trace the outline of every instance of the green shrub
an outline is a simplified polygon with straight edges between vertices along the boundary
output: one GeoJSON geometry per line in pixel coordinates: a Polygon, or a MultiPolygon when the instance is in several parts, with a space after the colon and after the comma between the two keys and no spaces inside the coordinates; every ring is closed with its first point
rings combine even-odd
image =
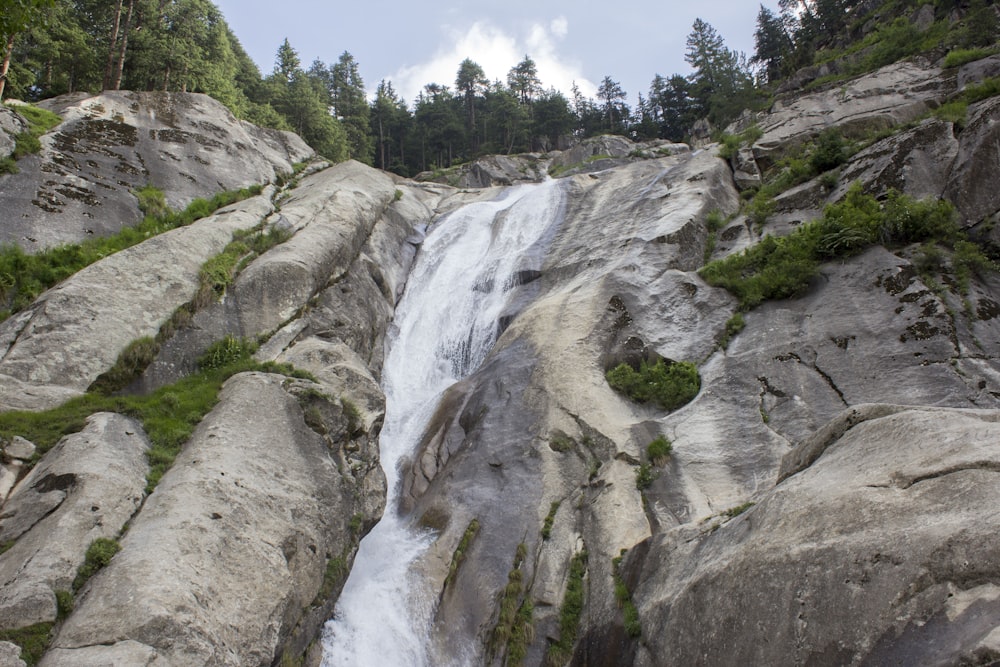
{"type": "MultiPolygon", "coordinates": [[[[6,312],[4,318],[29,306],[42,292],[87,266],[109,255],[142,242],[148,238],[193,221],[193,213],[188,211],[178,214],[168,212],[161,215],[148,214],[137,226],[123,229],[113,236],[89,239],[79,244],[68,244],[46,249],[28,256],[19,246],[12,244],[0,245],[0,312],[6,312]]],[[[260,186],[256,186],[238,191],[221,193],[210,200],[213,210],[260,193],[260,186]]],[[[157,207],[156,188],[147,191],[147,205],[154,211],[157,207]]]]}
{"type": "Polygon", "coordinates": [[[648,459],[656,465],[662,465],[670,455],[672,451],[672,443],[665,437],[661,435],[656,438],[647,445],[646,450],[648,459]]]}
{"type": "Polygon", "coordinates": [[[639,403],[654,402],[660,407],[666,410],[674,410],[684,405],[696,396],[700,388],[700,377],[696,366],[689,362],[674,362],[668,365],[661,358],[653,364],[642,361],[638,371],[623,363],[606,373],[607,381],[612,388],[625,394],[639,403]]]}
{"type": "Polygon", "coordinates": [[[20,658],[30,667],[38,663],[47,649],[52,638],[53,623],[44,622],[33,625],[16,629],[0,630],[0,641],[7,641],[17,645],[21,648],[20,658]]]}
{"type": "Polygon", "coordinates": [[[732,518],[738,516],[755,505],[755,502],[748,501],[737,506],[727,509],[724,513],[727,517],[732,518]]]}
{"type": "Polygon", "coordinates": [[[963,129],[967,121],[967,115],[968,103],[964,100],[958,100],[946,103],[934,110],[934,116],[941,120],[955,124],[959,129],[963,129]]]}
{"type": "Polygon", "coordinates": [[[814,149],[809,157],[809,164],[814,173],[822,173],[846,163],[848,157],[846,144],[838,128],[829,128],[822,132],[818,138],[814,149]]]}
{"type": "Polygon", "coordinates": [[[969,84],[963,91],[962,96],[964,100],[971,104],[993,97],[1000,95],[1000,77],[992,77],[984,79],[980,84],[969,84]]]}
{"type": "Polygon", "coordinates": [[[108,564],[116,553],[121,549],[117,540],[109,538],[97,538],[91,542],[87,549],[84,563],[80,565],[72,585],[73,591],[78,592],[93,575],[108,564]]]}
{"type": "Polygon", "coordinates": [[[72,592],[67,590],[56,590],[55,592],[57,604],[57,619],[60,620],[67,618],[72,611],[74,606],[74,596],[72,592]]]}
{"type": "Polygon", "coordinates": [[[636,476],[635,485],[638,490],[643,491],[649,488],[658,477],[659,473],[653,469],[651,465],[647,463],[642,463],[636,470],[636,476]]]}
{"type": "Polygon", "coordinates": [[[761,190],[751,200],[746,208],[746,214],[748,219],[758,231],[764,226],[768,218],[773,215],[776,209],[776,204],[772,196],[766,191],[761,190]]]}
{"type": "Polygon", "coordinates": [[[137,199],[140,211],[145,215],[158,219],[162,219],[166,217],[170,214],[170,210],[166,203],[164,191],[150,184],[148,184],[133,192],[137,199]]]}
{"type": "Polygon", "coordinates": [[[996,52],[995,49],[985,48],[972,48],[970,49],[954,49],[947,54],[943,62],[943,67],[948,68],[957,67],[989,56],[996,52]]]}

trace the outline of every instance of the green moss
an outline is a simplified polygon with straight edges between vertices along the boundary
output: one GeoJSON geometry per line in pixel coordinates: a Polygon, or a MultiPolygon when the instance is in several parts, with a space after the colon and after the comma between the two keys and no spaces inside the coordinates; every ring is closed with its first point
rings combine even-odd
{"type": "Polygon", "coordinates": [[[606,378],[611,387],[640,403],[653,402],[665,410],[677,409],[693,399],[700,389],[700,376],[696,366],[689,362],[677,362],[667,365],[663,359],[659,359],[653,364],[642,361],[638,370],[626,364],[621,364],[606,373],[606,378]]]}
{"type": "Polygon", "coordinates": [[[517,548],[512,568],[509,573],[507,583],[500,598],[498,619],[491,636],[489,647],[491,655],[495,655],[501,651],[506,651],[506,664],[511,665],[521,664],[527,647],[533,639],[533,627],[532,623],[533,605],[529,599],[522,600],[523,584],[523,573],[521,567],[527,554],[527,546],[521,542],[517,548]]]}

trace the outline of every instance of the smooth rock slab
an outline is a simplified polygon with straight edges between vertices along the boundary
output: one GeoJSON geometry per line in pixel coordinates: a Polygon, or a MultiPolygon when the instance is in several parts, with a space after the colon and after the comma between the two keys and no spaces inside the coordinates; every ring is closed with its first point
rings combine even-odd
{"type": "MultiPolygon", "coordinates": [[[[279,648],[320,589],[327,560],[340,555],[352,540],[348,524],[365,499],[354,498],[358,483],[348,471],[340,472],[321,437],[305,424],[300,404],[284,387],[287,377],[247,372],[230,378],[222,390],[218,406],[205,418],[130,527],[113,562],[92,579],[78,605],[53,642],[51,654],[41,664],[103,664],[104,648],[95,656],[93,647],[101,645],[120,652],[137,643],[155,650],[149,664],[200,665],[270,665],[278,656],[279,648]]],[[[379,502],[376,515],[363,514],[367,526],[382,512],[379,502]]]]}
{"type": "Polygon", "coordinates": [[[157,236],[92,264],[43,294],[31,308],[0,324],[0,400],[0,410],[22,409],[37,410],[51,408],[76,395],[82,394],[100,374],[108,370],[131,341],[144,336],[154,336],[175,310],[194,296],[198,285],[198,274],[203,263],[223,250],[231,240],[233,231],[253,227],[273,210],[268,192],[223,209],[214,215],[157,236]]]}
{"type": "Polygon", "coordinates": [[[22,627],[56,619],[56,591],[70,589],[78,567],[82,564],[88,546],[96,537],[114,538],[139,507],[144,495],[148,465],[145,456],[149,443],[139,424],[132,419],[108,412],[90,416],[84,431],[64,437],[18,485],[3,505],[0,520],[0,543],[17,539],[14,546],[0,556],[0,628],[22,627]]]}

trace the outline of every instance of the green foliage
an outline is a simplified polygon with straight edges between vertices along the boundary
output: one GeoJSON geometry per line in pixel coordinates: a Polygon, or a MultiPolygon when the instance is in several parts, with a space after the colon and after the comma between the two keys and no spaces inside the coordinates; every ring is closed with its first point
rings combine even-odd
{"type": "Polygon", "coordinates": [[[74,605],[74,595],[71,591],[65,590],[56,590],[55,593],[57,604],[57,620],[63,620],[69,616],[73,609],[74,605]]]}
{"type": "Polygon", "coordinates": [[[319,606],[329,599],[338,586],[342,584],[346,579],[349,572],[346,560],[343,555],[328,558],[324,573],[323,582],[320,589],[314,601],[314,605],[319,606]]]}
{"type": "Polygon", "coordinates": [[[809,157],[809,163],[812,171],[818,174],[829,170],[844,164],[848,158],[847,149],[844,139],[837,128],[829,128],[821,133],[816,142],[816,146],[809,157]]]}
{"type": "Polygon", "coordinates": [[[490,643],[490,653],[495,654],[502,649],[506,649],[507,657],[506,664],[520,664],[526,653],[526,647],[533,638],[533,627],[532,623],[533,605],[529,599],[521,600],[523,585],[523,572],[521,567],[527,554],[527,546],[523,542],[518,545],[512,567],[508,576],[508,582],[501,596],[497,623],[494,627],[490,643]]]}
{"type": "Polygon", "coordinates": [[[949,68],[958,67],[971,62],[993,55],[997,49],[989,48],[959,48],[951,51],[947,54],[943,62],[943,68],[949,68]]]}
{"type": "Polygon", "coordinates": [[[472,541],[478,533],[480,526],[478,519],[473,518],[468,525],[460,541],[453,554],[449,567],[449,571],[444,582],[444,588],[447,588],[449,584],[453,583],[459,569],[464,560],[472,541]]]}
{"type": "Polygon", "coordinates": [[[964,100],[956,100],[944,104],[934,110],[933,115],[937,118],[945,121],[954,123],[958,129],[963,129],[967,120],[967,115],[968,103],[964,100]]]}
{"type": "Polygon", "coordinates": [[[30,667],[38,663],[47,649],[52,638],[53,623],[44,622],[22,628],[4,630],[0,630],[0,641],[6,641],[15,644],[21,648],[20,658],[30,667]]]}
{"type": "Polygon", "coordinates": [[[732,338],[743,330],[745,326],[745,320],[742,312],[736,312],[728,319],[725,326],[725,330],[719,344],[724,350],[727,346],[732,338]]]}
{"type": "Polygon", "coordinates": [[[1000,95],[1000,77],[989,77],[977,84],[970,84],[962,91],[962,97],[969,105],[995,96],[1000,95]]]}
{"type": "Polygon", "coordinates": [[[647,445],[646,450],[648,459],[656,465],[663,465],[672,452],[672,443],[665,437],[661,435],[656,438],[647,445]]]}
{"type": "Polygon", "coordinates": [[[627,364],[622,364],[606,372],[606,379],[611,387],[640,403],[654,402],[664,410],[675,410],[693,399],[700,389],[700,376],[696,366],[689,362],[675,362],[667,365],[663,359],[658,359],[653,365],[643,361],[637,371],[627,364]]]}
{"type": "Polygon", "coordinates": [[[255,341],[228,335],[209,346],[197,361],[198,367],[202,370],[218,369],[233,365],[250,359],[258,347],[255,341]]]}
{"type": "Polygon", "coordinates": [[[628,636],[635,639],[641,636],[642,632],[637,609],[632,601],[630,592],[620,573],[620,567],[623,555],[612,560],[612,569],[614,584],[614,594],[618,606],[622,611],[625,630],[628,636]]]}
{"type": "Polygon", "coordinates": [[[751,501],[748,501],[737,506],[727,509],[724,513],[727,517],[732,518],[738,516],[755,505],[755,503],[751,501]]]}
{"type": "Polygon", "coordinates": [[[117,540],[109,538],[97,538],[91,542],[87,549],[84,562],[79,568],[72,584],[73,592],[78,592],[94,574],[107,565],[115,554],[121,549],[117,540]]]}
{"type": "Polygon", "coordinates": [[[150,184],[148,184],[133,192],[138,202],[138,207],[143,214],[158,219],[162,219],[169,215],[171,211],[166,203],[164,191],[150,184]]]}
{"type": "Polygon", "coordinates": [[[659,472],[653,469],[652,465],[643,462],[636,470],[635,481],[636,488],[641,491],[647,490],[659,476],[659,472]]]}
{"type": "Polygon", "coordinates": [[[748,310],[765,300],[787,298],[803,291],[818,271],[819,262],[836,257],[846,257],[877,243],[900,244],[933,240],[953,245],[962,238],[962,233],[956,224],[953,207],[944,200],[918,201],[894,191],[889,192],[883,203],[863,193],[859,184],[854,184],[842,201],[827,206],[819,220],[801,226],[785,238],[765,237],[761,242],[743,252],[709,264],[699,274],[712,285],[725,288],[739,298],[741,309],[748,310]]]}
{"type": "Polygon", "coordinates": [[[555,516],[561,504],[558,500],[551,503],[549,512],[548,513],[544,520],[541,532],[541,536],[543,540],[547,540],[550,538],[555,516]]]}
{"type": "Polygon", "coordinates": [[[545,660],[546,667],[561,667],[569,661],[572,655],[572,649],[576,641],[583,609],[585,597],[584,579],[587,572],[588,551],[584,550],[574,555],[570,562],[567,585],[559,612],[559,640],[549,644],[545,660]]]}
{"type": "Polygon", "coordinates": [[[120,354],[114,366],[98,377],[88,390],[108,395],[125,388],[129,384],[141,375],[158,354],[160,347],[156,340],[150,337],[144,337],[132,341],[120,354]]]}
{"type": "MultiPolygon", "coordinates": [[[[0,246],[0,310],[5,310],[7,316],[20,311],[27,307],[45,290],[93,263],[109,255],[142,242],[150,237],[189,223],[222,207],[260,193],[260,186],[254,186],[243,190],[219,193],[210,200],[197,200],[182,212],[147,216],[137,226],[124,229],[109,237],[89,239],[79,244],[67,244],[47,249],[29,256],[18,246],[10,244],[0,246]]],[[[144,189],[147,202],[156,202],[156,191],[144,189]]]]}

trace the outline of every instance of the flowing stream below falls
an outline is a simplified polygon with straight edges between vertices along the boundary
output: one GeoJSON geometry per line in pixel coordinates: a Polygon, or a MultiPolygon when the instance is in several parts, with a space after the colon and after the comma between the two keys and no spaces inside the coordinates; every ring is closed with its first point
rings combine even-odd
{"type": "Polygon", "coordinates": [[[510,187],[497,200],[468,204],[433,224],[416,258],[387,339],[387,353],[382,380],[387,410],[380,438],[380,457],[387,479],[388,495],[384,517],[363,540],[332,620],[325,626],[323,667],[413,666],[470,664],[475,658],[475,647],[449,647],[449,656],[433,655],[431,631],[438,591],[412,571],[412,566],[433,542],[435,534],[412,525],[411,517],[399,515],[400,462],[413,451],[444,390],[477,369],[497,340],[501,317],[526,272],[540,269],[545,248],[561,221],[564,204],[562,182],[550,180],[541,184],[510,187]]]}

